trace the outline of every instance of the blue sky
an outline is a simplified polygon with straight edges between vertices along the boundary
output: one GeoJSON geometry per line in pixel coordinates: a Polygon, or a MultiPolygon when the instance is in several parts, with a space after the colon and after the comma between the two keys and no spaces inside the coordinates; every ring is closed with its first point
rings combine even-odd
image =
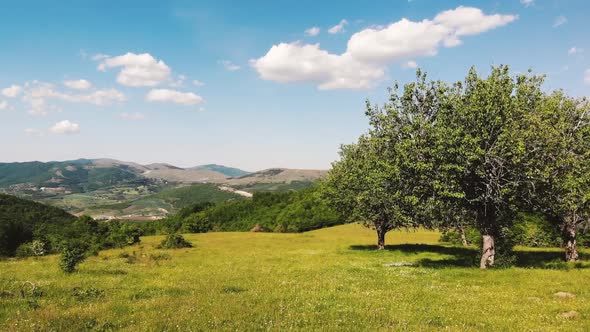
{"type": "Polygon", "coordinates": [[[382,104],[386,99],[386,88],[396,81],[403,83],[413,79],[416,65],[428,72],[431,78],[452,81],[461,79],[472,64],[485,73],[492,64],[509,64],[515,72],[531,69],[548,75],[545,89],[562,88],[572,95],[587,96],[590,91],[590,38],[586,20],[590,12],[590,4],[584,0],[439,1],[431,0],[317,1],[256,1],[5,1],[0,4],[0,138],[0,161],[59,160],[106,157],[143,163],[166,162],[182,166],[217,163],[253,170],[275,167],[326,169],[336,159],[339,145],[352,142],[368,128],[364,113],[365,99],[382,104]]]}

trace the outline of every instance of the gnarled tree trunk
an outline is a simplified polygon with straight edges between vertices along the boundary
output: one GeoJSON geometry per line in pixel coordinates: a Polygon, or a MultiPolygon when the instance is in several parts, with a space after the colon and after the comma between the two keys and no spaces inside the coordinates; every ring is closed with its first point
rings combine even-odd
{"type": "Polygon", "coordinates": [[[577,250],[576,237],[576,228],[574,222],[567,222],[563,228],[563,238],[565,246],[565,260],[568,262],[576,261],[580,258],[577,250]]]}
{"type": "Polygon", "coordinates": [[[483,235],[482,255],[480,263],[480,268],[483,269],[493,266],[494,262],[495,250],[494,236],[487,234],[489,235],[483,235]]]}

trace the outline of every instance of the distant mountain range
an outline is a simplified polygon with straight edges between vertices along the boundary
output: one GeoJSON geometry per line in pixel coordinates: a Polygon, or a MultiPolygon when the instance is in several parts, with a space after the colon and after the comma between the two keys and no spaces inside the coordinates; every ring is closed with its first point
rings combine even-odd
{"type": "Polygon", "coordinates": [[[242,199],[256,191],[286,191],[304,188],[325,175],[325,171],[276,168],[253,172],[248,172],[240,169],[213,164],[184,168],[164,163],[156,163],[147,165],[110,159],[79,159],[69,161],[0,163],[0,191],[58,206],[77,214],[85,213],[104,217],[129,215],[144,218],[161,217],[191,202],[216,201],[227,199],[242,199]],[[191,189],[177,190],[188,186],[194,187],[191,189]]]}
{"type": "Polygon", "coordinates": [[[323,176],[326,172],[318,170],[297,170],[280,168],[264,170],[252,173],[240,169],[213,164],[185,168],[163,163],[158,163],[146,165],[110,159],[81,159],[69,161],[43,162],[26,162],[0,163],[0,189],[15,185],[28,186],[40,186],[46,188],[61,188],[53,190],[68,190],[74,192],[86,191],[119,184],[133,182],[140,182],[147,179],[166,182],[187,184],[194,183],[213,183],[242,185],[252,183],[266,182],[270,183],[298,181],[314,181],[323,176]]]}

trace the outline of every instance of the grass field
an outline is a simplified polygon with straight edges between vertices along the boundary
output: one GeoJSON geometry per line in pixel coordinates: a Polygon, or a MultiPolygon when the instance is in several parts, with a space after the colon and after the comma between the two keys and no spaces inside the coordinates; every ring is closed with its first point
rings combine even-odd
{"type": "Polygon", "coordinates": [[[590,269],[587,261],[577,265],[559,263],[560,252],[554,249],[519,250],[519,267],[484,271],[470,266],[475,252],[471,249],[439,245],[437,232],[391,232],[387,238],[389,245],[385,251],[374,251],[375,233],[356,225],[346,225],[300,234],[242,233],[215,233],[186,235],[195,248],[174,250],[155,250],[162,237],[145,237],[140,245],[119,250],[104,251],[81,264],[78,273],[65,275],[57,269],[57,256],[0,262],[0,330],[15,331],[126,330],[130,331],[285,330],[359,331],[364,330],[403,330],[586,331],[590,330],[590,269]],[[26,285],[23,299],[18,293],[24,281],[30,281],[39,286],[34,297],[26,285]],[[553,295],[559,291],[572,293],[576,298],[560,298],[553,295]],[[569,319],[561,315],[574,310],[569,319]]]}

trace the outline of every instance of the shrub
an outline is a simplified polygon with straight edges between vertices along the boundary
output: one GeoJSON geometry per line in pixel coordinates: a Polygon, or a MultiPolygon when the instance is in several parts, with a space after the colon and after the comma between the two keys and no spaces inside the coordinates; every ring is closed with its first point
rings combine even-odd
{"type": "MultiPolygon", "coordinates": [[[[457,230],[453,229],[447,229],[442,232],[439,242],[443,242],[455,245],[462,245],[462,242],[460,234],[457,230]]],[[[479,244],[482,240],[482,236],[474,227],[468,226],[464,227],[465,235],[468,245],[475,245],[479,244]]]]}
{"type": "Polygon", "coordinates": [[[164,239],[158,247],[158,248],[169,249],[188,248],[193,247],[191,243],[185,240],[183,236],[179,234],[170,234],[164,239]]]}
{"type": "Polygon", "coordinates": [[[74,242],[70,242],[62,245],[61,252],[61,256],[59,264],[60,268],[66,273],[71,273],[75,271],[77,265],[83,261],[86,257],[85,252],[86,248],[83,244],[74,242]]]}

